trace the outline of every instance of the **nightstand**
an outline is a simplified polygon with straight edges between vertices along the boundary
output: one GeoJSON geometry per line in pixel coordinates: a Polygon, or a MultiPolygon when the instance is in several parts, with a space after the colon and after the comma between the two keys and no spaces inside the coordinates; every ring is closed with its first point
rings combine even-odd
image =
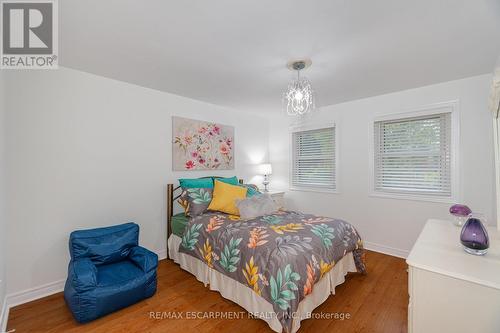
{"type": "Polygon", "coordinates": [[[264,192],[264,190],[261,190],[262,193],[266,193],[269,194],[274,201],[278,208],[278,209],[283,210],[285,209],[285,201],[284,197],[285,193],[284,191],[277,191],[269,190],[268,192],[264,192]]]}

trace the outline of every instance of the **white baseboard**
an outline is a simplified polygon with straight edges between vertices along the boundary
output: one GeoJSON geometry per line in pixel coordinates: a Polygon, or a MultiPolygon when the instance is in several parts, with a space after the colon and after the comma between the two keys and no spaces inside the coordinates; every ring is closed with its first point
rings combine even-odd
{"type": "Polygon", "coordinates": [[[65,282],[65,279],[63,279],[32,288],[22,291],[15,293],[9,294],[6,298],[8,307],[11,308],[15,306],[19,305],[57,293],[63,291],[65,282]]]}
{"type": "Polygon", "coordinates": [[[368,250],[369,250],[389,255],[401,258],[406,259],[409,254],[409,251],[395,248],[375,243],[371,242],[363,241],[364,247],[368,250]]]}
{"type": "Polygon", "coordinates": [[[166,259],[167,257],[167,249],[165,249],[167,248],[163,249],[155,251],[155,252],[158,256],[158,259],[161,260],[166,259]]]}
{"type": "Polygon", "coordinates": [[[7,298],[5,297],[3,301],[2,310],[1,308],[0,317],[0,332],[6,332],[7,326],[7,322],[9,310],[9,308],[7,305],[7,298]]]}

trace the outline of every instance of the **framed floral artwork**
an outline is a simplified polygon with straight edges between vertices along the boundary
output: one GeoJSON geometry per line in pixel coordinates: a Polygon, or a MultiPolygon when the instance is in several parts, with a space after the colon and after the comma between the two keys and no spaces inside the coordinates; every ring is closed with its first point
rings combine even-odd
{"type": "Polygon", "coordinates": [[[172,117],[172,144],[173,171],[198,170],[225,170],[234,169],[234,127],[215,123],[178,117],[172,117]]]}

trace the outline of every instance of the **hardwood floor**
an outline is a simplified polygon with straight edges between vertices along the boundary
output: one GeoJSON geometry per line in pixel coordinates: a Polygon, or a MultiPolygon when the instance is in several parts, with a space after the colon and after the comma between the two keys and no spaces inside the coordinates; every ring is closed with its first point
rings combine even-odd
{"type": "MultiPolygon", "coordinates": [[[[243,316],[239,319],[185,319],[189,312],[193,311],[207,313],[211,311],[218,311],[239,313],[245,311],[233,302],[226,300],[218,293],[207,289],[191,275],[169,260],[160,261],[158,276],[158,292],[151,298],[85,325],[76,323],[65,304],[62,293],[57,294],[16,307],[10,310],[8,330],[15,329],[16,333],[29,332],[212,332],[272,332],[264,321],[243,316]],[[159,319],[151,318],[151,312],[180,312],[184,319],[159,319]]],[[[329,297],[327,301],[317,308],[313,313],[348,313],[351,318],[342,320],[326,319],[309,319],[301,322],[300,332],[382,332],[386,333],[399,332],[407,332],[407,309],[408,301],[407,278],[407,266],[404,260],[378,253],[367,251],[368,274],[364,276],[359,274],[349,274],[346,278],[346,282],[336,288],[336,295],[329,297]]]]}

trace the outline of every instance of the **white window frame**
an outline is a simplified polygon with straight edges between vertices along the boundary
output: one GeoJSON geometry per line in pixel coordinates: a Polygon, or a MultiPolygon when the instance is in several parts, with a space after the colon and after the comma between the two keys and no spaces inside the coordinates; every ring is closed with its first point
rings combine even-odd
{"type": "Polygon", "coordinates": [[[460,147],[459,148],[460,139],[459,101],[455,100],[447,102],[437,103],[409,111],[381,116],[375,117],[370,124],[369,133],[370,131],[370,146],[369,163],[370,167],[369,180],[370,188],[369,190],[370,196],[375,197],[397,199],[419,201],[428,201],[442,203],[455,203],[461,201],[461,192],[459,180],[459,155],[460,147]],[[413,194],[397,193],[375,189],[375,140],[374,131],[375,123],[381,121],[387,121],[426,116],[437,115],[450,112],[451,118],[451,145],[450,150],[451,158],[450,162],[451,184],[451,195],[442,197],[423,194],[413,194]]]}
{"type": "Polygon", "coordinates": [[[337,122],[329,122],[320,124],[307,124],[296,126],[290,127],[289,136],[290,147],[289,152],[289,181],[290,187],[288,188],[292,191],[299,191],[314,192],[340,194],[339,187],[339,159],[340,153],[339,146],[339,127],[337,122]],[[335,133],[334,137],[335,145],[335,189],[328,189],[319,187],[309,186],[297,186],[293,185],[293,166],[294,160],[293,137],[294,133],[312,130],[326,129],[327,128],[335,128],[335,133]]]}

